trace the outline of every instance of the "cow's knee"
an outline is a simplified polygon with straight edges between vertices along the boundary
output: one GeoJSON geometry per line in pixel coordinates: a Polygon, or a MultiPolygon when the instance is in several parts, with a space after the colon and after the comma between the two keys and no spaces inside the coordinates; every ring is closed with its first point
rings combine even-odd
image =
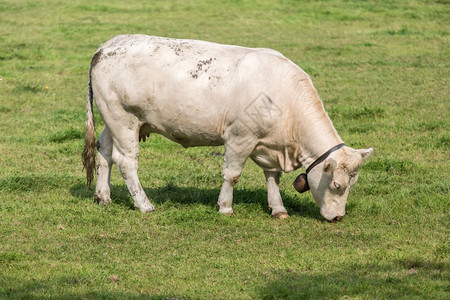
{"type": "Polygon", "coordinates": [[[240,174],[238,175],[233,176],[229,177],[223,179],[226,180],[227,180],[232,187],[234,187],[236,185],[240,178],[240,174]]]}
{"type": "Polygon", "coordinates": [[[233,187],[236,185],[240,178],[242,171],[243,166],[238,166],[240,167],[224,167],[222,172],[223,174],[223,180],[227,182],[233,187]]]}

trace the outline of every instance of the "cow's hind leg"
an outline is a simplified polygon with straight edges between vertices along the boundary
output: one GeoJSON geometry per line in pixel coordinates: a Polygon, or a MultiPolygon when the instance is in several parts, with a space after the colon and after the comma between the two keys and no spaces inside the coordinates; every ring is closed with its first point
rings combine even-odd
{"type": "Polygon", "coordinates": [[[283,204],[278,185],[281,174],[280,172],[272,171],[264,171],[267,183],[268,199],[269,209],[271,209],[271,214],[273,217],[284,218],[288,217],[287,211],[283,204]]]}
{"type": "Polygon", "coordinates": [[[115,132],[112,132],[113,140],[113,147],[112,158],[114,163],[116,163],[130,193],[134,202],[134,206],[140,209],[141,212],[146,212],[153,211],[154,207],[148,199],[139,181],[137,172],[138,170],[139,138],[138,133],[138,129],[136,128],[121,126],[118,123],[115,127],[115,132]]]}
{"type": "Polygon", "coordinates": [[[97,150],[98,150],[97,157],[97,180],[95,192],[95,199],[102,205],[106,205],[111,202],[110,195],[110,175],[111,173],[112,161],[113,141],[110,133],[107,127],[105,127],[96,144],[97,150]]]}

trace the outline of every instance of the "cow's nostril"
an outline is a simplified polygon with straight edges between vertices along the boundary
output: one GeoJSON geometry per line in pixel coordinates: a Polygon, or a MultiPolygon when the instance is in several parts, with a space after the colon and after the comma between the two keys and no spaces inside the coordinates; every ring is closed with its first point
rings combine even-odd
{"type": "Polygon", "coordinates": [[[342,216],[336,216],[334,219],[334,221],[338,222],[339,221],[344,217],[342,216]]]}

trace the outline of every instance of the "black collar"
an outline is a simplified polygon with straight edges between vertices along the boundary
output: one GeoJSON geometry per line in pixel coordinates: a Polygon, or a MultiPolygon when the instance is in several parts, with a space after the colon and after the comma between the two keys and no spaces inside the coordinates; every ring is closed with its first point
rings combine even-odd
{"type": "Polygon", "coordinates": [[[335,146],[329,150],[317,159],[307,168],[306,173],[307,174],[316,166],[322,162],[333,152],[338,150],[344,146],[346,144],[342,143],[335,146]]]}

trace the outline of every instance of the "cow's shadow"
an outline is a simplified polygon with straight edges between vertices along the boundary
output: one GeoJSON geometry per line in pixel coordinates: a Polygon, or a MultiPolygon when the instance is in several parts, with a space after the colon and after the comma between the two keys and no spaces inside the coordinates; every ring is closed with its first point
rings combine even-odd
{"type": "MultiPolygon", "coordinates": [[[[169,202],[184,205],[202,204],[208,206],[215,207],[220,191],[220,187],[211,189],[179,186],[171,182],[163,186],[152,188],[144,188],[145,192],[152,203],[156,205],[163,205],[169,202]]],[[[321,219],[318,207],[313,202],[309,197],[304,195],[292,196],[281,191],[283,202],[290,215],[296,215],[309,218],[317,219],[321,219]]],[[[233,204],[240,204],[259,205],[264,212],[270,214],[267,201],[267,189],[244,189],[234,188],[233,204]]],[[[133,202],[126,185],[111,185],[111,198],[114,203],[128,208],[133,210],[133,202]]],[[[76,198],[88,201],[94,201],[94,188],[86,189],[85,185],[80,183],[73,185],[70,189],[70,193],[76,198]]]]}

